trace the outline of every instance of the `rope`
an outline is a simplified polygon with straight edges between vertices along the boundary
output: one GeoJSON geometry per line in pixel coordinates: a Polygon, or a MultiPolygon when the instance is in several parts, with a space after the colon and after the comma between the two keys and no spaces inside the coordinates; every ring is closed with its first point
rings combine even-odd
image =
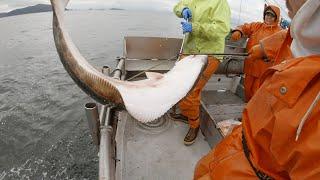
{"type": "MultiPolygon", "coordinates": [[[[164,60],[164,61],[153,66],[152,66],[149,68],[134,75],[127,79],[127,81],[129,81],[145,73],[146,72],[147,72],[153,69],[154,68],[155,68],[165,63],[166,63],[168,62],[164,60]]],[[[174,56],[168,59],[169,60],[176,60],[174,59],[178,56],[174,56]]]]}
{"type": "Polygon", "coordinates": [[[320,99],[320,92],[319,92],[316,97],[312,103],[303,117],[300,123],[296,132],[296,138],[295,140],[297,141],[301,133],[301,131],[306,121],[310,115],[312,111],[315,107],[320,99]]]}
{"type": "Polygon", "coordinates": [[[250,153],[251,153],[249,148],[247,144],[247,141],[245,137],[244,132],[242,132],[242,143],[243,151],[247,160],[254,171],[259,180],[273,180],[275,179],[270,176],[269,176],[263,172],[257,169],[253,164],[250,157],[250,153]]]}
{"type": "Polygon", "coordinates": [[[238,23],[237,23],[239,26],[241,17],[242,9],[242,0],[241,0],[240,5],[240,10],[238,18],[238,23]]]}

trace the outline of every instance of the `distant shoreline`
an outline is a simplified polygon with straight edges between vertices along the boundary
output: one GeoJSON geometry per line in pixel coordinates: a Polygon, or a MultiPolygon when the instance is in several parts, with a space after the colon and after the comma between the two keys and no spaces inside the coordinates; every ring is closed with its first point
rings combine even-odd
{"type": "Polygon", "coordinates": [[[26,14],[37,13],[44,12],[48,12],[52,11],[52,9],[51,5],[45,4],[37,4],[37,5],[25,7],[25,8],[16,9],[6,13],[0,13],[0,18],[5,17],[20,15],[26,14]]]}
{"type": "MultiPolygon", "coordinates": [[[[25,7],[25,8],[16,9],[6,13],[0,13],[0,18],[13,16],[26,14],[39,13],[44,12],[48,12],[52,11],[52,9],[51,5],[47,4],[37,4],[37,5],[25,7]]],[[[88,9],[65,9],[68,11],[72,11],[89,10],[102,10],[100,11],[111,10],[122,11],[126,9],[119,8],[115,8],[103,9],[105,8],[99,9],[94,8],[90,8],[88,9]]]]}
{"type": "Polygon", "coordinates": [[[118,8],[111,8],[108,10],[124,10],[126,9],[118,8]]]}

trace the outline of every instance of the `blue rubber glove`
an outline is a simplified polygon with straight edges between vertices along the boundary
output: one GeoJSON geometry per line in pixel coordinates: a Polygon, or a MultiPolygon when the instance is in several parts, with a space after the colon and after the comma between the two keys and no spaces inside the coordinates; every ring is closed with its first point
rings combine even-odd
{"type": "Polygon", "coordinates": [[[190,9],[188,8],[184,8],[182,11],[182,15],[185,20],[190,20],[192,18],[192,14],[190,9]]]}
{"type": "Polygon", "coordinates": [[[188,22],[181,22],[183,33],[183,34],[192,32],[192,24],[188,22]]]}
{"type": "Polygon", "coordinates": [[[285,19],[282,19],[280,23],[280,26],[284,29],[286,29],[290,27],[291,22],[285,19]]]}

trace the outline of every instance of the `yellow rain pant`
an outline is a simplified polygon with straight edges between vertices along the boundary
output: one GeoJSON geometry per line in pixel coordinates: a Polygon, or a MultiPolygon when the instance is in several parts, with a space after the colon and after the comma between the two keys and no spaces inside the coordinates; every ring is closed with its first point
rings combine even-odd
{"type": "Polygon", "coordinates": [[[208,64],[206,68],[203,72],[200,78],[195,86],[187,96],[179,103],[179,107],[182,115],[186,116],[188,119],[189,124],[191,128],[195,128],[199,127],[200,123],[199,115],[200,113],[200,106],[201,92],[205,85],[212,75],[217,69],[219,67],[220,61],[217,59],[209,55],[208,60],[208,64]]]}

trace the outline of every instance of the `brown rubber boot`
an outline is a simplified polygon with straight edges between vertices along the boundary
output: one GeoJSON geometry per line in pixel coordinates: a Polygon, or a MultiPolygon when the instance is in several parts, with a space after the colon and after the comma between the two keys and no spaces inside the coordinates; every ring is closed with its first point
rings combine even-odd
{"type": "Polygon", "coordinates": [[[193,144],[195,141],[198,134],[199,128],[199,127],[195,128],[189,128],[189,130],[184,139],[184,144],[188,146],[193,144]]]}
{"type": "Polygon", "coordinates": [[[172,119],[172,120],[177,121],[178,121],[188,124],[188,118],[185,116],[181,114],[173,113],[171,113],[169,114],[172,119]]]}

